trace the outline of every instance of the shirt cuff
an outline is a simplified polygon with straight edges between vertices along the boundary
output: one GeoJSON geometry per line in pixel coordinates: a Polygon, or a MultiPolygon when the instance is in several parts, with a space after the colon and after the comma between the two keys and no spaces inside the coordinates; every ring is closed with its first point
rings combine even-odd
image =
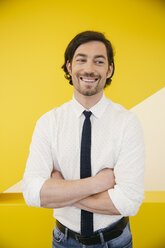
{"type": "Polygon", "coordinates": [[[109,189],[108,192],[109,196],[117,210],[122,214],[120,215],[127,216],[132,216],[136,215],[141,204],[142,200],[139,197],[139,201],[132,200],[128,199],[118,185],[114,185],[116,186],[112,189],[109,189]]]}
{"type": "Polygon", "coordinates": [[[27,205],[37,207],[41,207],[40,198],[40,191],[43,185],[47,179],[48,178],[36,177],[38,178],[31,177],[23,180],[23,189],[22,187],[23,192],[23,196],[25,201],[27,205]]]}

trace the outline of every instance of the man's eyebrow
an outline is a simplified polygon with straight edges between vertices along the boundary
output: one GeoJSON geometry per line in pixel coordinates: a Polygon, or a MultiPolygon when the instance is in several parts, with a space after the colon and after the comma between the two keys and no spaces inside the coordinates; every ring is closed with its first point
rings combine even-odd
{"type": "Polygon", "coordinates": [[[95,58],[102,58],[106,60],[106,57],[103,55],[96,55],[95,58]]]}
{"type": "MultiPolygon", "coordinates": [[[[106,57],[103,55],[95,55],[94,57],[95,59],[100,58],[102,58],[106,60],[106,57]]],[[[82,53],[78,53],[75,57],[81,56],[82,57],[87,57],[88,55],[82,53]]]]}
{"type": "Polygon", "coordinates": [[[87,57],[87,55],[80,53],[79,53],[74,57],[82,56],[83,57],[87,57]]]}

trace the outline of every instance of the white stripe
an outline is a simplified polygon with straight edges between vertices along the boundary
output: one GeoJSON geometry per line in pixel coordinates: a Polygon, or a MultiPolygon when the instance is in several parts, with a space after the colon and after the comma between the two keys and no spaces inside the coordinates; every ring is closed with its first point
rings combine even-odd
{"type": "Polygon", "coordinates": [[[165,182],[164,178],[165,172],[165,87],[131,109],[131,111],[135,113],[138,117],[141,122],[144,131],[146,148],[146,162],[145,183],[145,191],[165,191],[165,182]]]}

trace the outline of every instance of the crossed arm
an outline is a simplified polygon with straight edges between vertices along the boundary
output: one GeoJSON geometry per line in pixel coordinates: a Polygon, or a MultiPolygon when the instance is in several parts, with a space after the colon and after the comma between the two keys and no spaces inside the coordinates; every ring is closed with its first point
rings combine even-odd
{"type": "Polygon", "coordinates": [[[95,176],[83,179],[75,180],[65,180],[62,175],[59,171],[53,171],[50,179],[45,182],[40,192],[41,206],[47,208],[59,208],[67,206],[72,206],[92,212],[101,214],[116,215],[120,214],[113,204],[110,198],[108,193],[108,189],[113,188],[115,184],[115,179],[114,174],[112,169],[105,168],[101,171],[95,176]]]}

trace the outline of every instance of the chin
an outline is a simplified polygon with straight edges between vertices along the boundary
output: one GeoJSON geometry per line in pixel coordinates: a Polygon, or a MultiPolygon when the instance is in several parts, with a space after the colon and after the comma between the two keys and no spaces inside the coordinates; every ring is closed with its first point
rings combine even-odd
{"type": "Polygon", "coordinates": [[[83,94],[85,96],[92,96],[97,94],[101,91],[93,90],[84,90],[79,93],[83,94]]]}

